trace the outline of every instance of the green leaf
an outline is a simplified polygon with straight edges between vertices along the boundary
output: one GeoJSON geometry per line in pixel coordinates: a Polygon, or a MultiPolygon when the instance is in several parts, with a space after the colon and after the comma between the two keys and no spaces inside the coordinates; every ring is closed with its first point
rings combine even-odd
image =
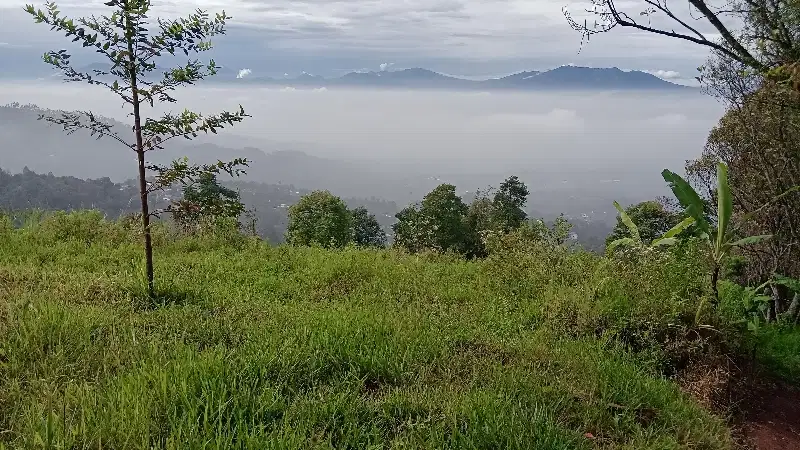
{"type": "Polygon", "coordinates": [[[676,198],[689,216],[694,218],[698,227],[704,232],[708,232],[708,224],[704,215],[704,205],[700,196],[689,183],[680,176],[666,169],[661,173],[664,180],[668,183],[676,198]]]}
{"type": "Polygon", "coordinates": [[[779,275],[775,275],[774,283],[782,285],[787,287],[796,292],[800,292],[800,280],[779,275]]]}
{"type": "Polygon", "coordinates": [[[688,217],[682,221],[663,234],[661,237],[653,241],[653,245],[657,245],[657,241],[658,242],[664,239],[669,239],[673,238],[689,227],[697,221],[692,217],[688,217]]]}
{"type": "Polygon", "coordinates": [[[752,236],[746,237],[729,244],[731,247],[735,247],[754,244],[770,238],[773,236],[771,235],[756,235],[752,236]]]}
{"type": "Polygon", "coordinates": [[[673,237],[663,237],[663,236],[653,241],[651,245],[652,247],[673,245],[677,242],[677,238],[673,237]]]}
{"type": "Polygon", "coordinates": [[[717,248],[721,248],[725,242],[725,238],[732,213],[732,198],[728,181],[728,173],[727,166],[720,161],[717,166],[717,178],[718,212],[718,223],[716,244],[717,248]]]}
{"type": "Polygon", "coordinates": [[[625,225],[628,229],[633,239],[636,243],[640,243],[641,239],[638,228],[630,218],[625,211],[617,201],[614,201],[614,205],[620,214],[620,218],[625,225]]]}
{"type": "Polygon", "coordinates": [[[612,251],[620,246],[633,247],[638,246],[639,242],[631,238],[622,238],[614,241],[610,243],[607,247],[607,251],[612,251]]]}

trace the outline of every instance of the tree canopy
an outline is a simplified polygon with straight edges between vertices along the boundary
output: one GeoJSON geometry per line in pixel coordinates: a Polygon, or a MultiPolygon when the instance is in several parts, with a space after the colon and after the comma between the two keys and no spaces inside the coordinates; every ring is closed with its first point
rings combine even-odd
{"type": "Polygon", "coordinates": [[[368,210],[364,207],[358,207],[351,211],[352,219],[353,237],[353,241],[357,246],[368,247],[384,247],[387,241],[387,237],[385,231],[381,227],[374,214],[370,214],[368,210]]]}
{"type": "Polygon", "coordinates": [[[287,243],[294,245],[317,245],[327,248],[340,248],[346,246],[352,239],[352,231],[351,226],[353,218],[345,203],[338,197],[327,191],[315,191],[303,197],[295,204],[289,208],[289,222],[286,237],[287,243]]]}

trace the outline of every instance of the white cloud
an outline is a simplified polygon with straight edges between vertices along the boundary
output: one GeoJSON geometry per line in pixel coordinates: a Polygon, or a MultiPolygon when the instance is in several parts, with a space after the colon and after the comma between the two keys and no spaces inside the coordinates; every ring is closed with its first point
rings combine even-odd
{"type": "Polygon", "coordinates": [[[246,68],[239,70],[236,78],[239,79],[244,78],[252,73],[253,72],[249,69],[246,68]]]}
{"type": "Polygon", "coordinates": [[[388,69],[391,66],[395,64],[393,63],[381,63],[379,66],[380,71],[384,71],[388,69]]]}
{"type": "Polygon", "coordinates": [[[681,75],[679,72],[671,70],[644,70],[642,71],[663,79],[670,80],[680,79],[681,75]]]}

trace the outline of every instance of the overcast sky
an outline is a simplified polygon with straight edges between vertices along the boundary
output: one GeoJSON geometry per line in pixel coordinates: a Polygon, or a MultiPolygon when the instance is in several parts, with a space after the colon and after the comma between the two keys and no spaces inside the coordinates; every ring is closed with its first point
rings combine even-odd
{"type": "MultiPolygon", "coordinates": [[[[643,70],[671,79],[691,80],[709,53],[703,48],[676,40],[623,29],[595,38],[579,53],[581,36],[570,28],[561,12],[564,6],[577,15],[586,7],[586,3],[567,0],[228,0],[153,0],[153,16],[172,17],[190,12],[199,7],[215,12],[223,9],[234,18],[229,22],[228,34],[215,39],[215,56],[219,62],[236,70],[250,69],[253,75],[297,74],[303,71],[328,76],[364,69],[378,70],[382,63],[390,67],[423,67],[454,75],[469,76],[497,76],[523,70],[546,69],[568,64],[643,70]]],[[[0,53],[4,71],[42,70],[40,56],[43,50],[64,47],[66,40],[43,25],[37,24],[22,10],[24,3],[16,0],[0,0],[0,53]]],[[[103,0],[66,0],[58,3],[69,16],[81,16],[104,12],[103,0]]],[[[677,13],[687,18],[689,12],[683,1],[676,1],[673,5],[677,13]]],[[[643,2],[639,0],[619,2],[635,13],[643,2]]],[[[79,62],[86,52],[76,52],[79,62]]]]}

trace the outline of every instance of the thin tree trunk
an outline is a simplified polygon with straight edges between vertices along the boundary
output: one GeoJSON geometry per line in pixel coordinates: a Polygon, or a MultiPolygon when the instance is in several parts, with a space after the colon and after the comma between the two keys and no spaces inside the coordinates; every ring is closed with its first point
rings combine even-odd
{"type": "Polygon", "coordinates": [[[712,274],[711,282],[713,291],[713,306],[716,308],[719,304],[720,300],[719,297],[718,286],[719,274],[720,270],[719,265],[715,265],[712,274]]]}
{"type": "MultiPolygon", "coordinates": [[[[153,262],[152,239],[150,227],[150,219],[145,164],[145,154],[141,126],[140,102],[138,94],[137,83],[137,79],[136,56],[134,51],[133,40],[128,40],[129,64],[130,62],[129,72],[131,76],[131,85],[133,109],[134,121],[134,130],[136,141],[136,151],[138,162],[138,171],[141,208],[145,250],[146,266],[146,272],[148,287],[148,296],[153,297],[155,292],[154,285],[154,271],[153,262]]],[[[132,26],[128,18],[128,28],[132,26]]]]}
{"type": "Polygon", "coordinates": [[[766,320],[768,323],[773,322],[777,320],[776,307],[776,299],[779,295],[778,293],[777,286],[772,286],[770,294],[770,299],[768,302],[767,312],[766,316],[766,320]]]}
{"type": "Polygon", "coordinates": [[[797,323],[800,318],[800,292],[794,294],[794,296],[792,301],[787,310],[787,314],[788,320],[797,323]]]}
{"type": "Polygon", "coordinates": [[[774,294],[773,297],[775,304],[775,308],[776,318],[786,310],[786,304],[785,299],[788,294],[786,287],[781,285],[777,285],[773,291],[774,294]]]}

